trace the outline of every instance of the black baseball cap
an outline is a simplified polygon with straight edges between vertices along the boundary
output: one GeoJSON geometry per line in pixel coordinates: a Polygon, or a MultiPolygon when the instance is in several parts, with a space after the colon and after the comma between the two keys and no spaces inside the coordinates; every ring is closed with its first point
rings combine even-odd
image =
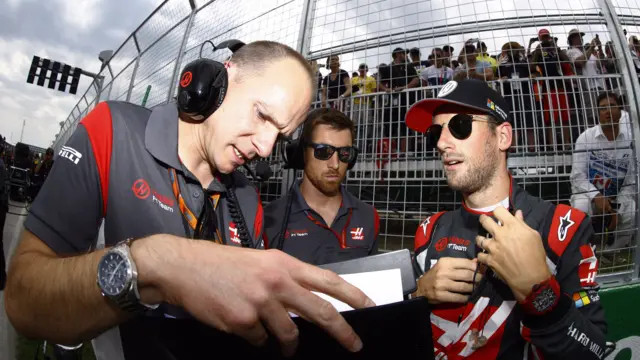
{"type": "Polygon", "coordinates": [[[505,99],[485,82],[480,80],[464,80],[459,82],[451,80],[439,90],[437,98],[421,100],[413,105],[407,112],[405,118],[406,125],[412,130],[424,133],[431,125],[433,121],[433,116],[437,113],[438,109],[444,105],[449,105],[447,109],[458,110],[462,113],[483,115],[484,114],[491,115],[499,121],[512,123],[512,119],[508,111],[509,107],[505,99]]]}
{"type": "Polygon", "coordinates": [[[392,56],[395,56],[396,53],[405,53],[406,55],[407,51],[407,50],[400,47],[396,48],[395,48],[392,53],[392,56]]]}

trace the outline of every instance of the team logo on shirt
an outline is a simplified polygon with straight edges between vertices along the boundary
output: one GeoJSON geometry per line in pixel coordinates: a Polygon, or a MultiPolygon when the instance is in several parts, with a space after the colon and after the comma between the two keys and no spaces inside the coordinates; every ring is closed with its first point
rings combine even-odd
{"type": "Polygon", "coordinates": [[[461,238],[454,236],[450,237],[442,237],[436,242],[434,247],[436,251],[440,252],[446,249],[450,249],[455,251],[466,252],[472,241],[461,238]]]}
{"type": "Polygon", "coordinates": [[[359,228],[352,228],[351,233],[353,241],[354,240],[364,240],[363,228],[361,227],[357,227],[359,228]]]}
{"type": "Polygon", "coordinates": [[[147,198],[150,194],[150,187],[147,182],[143,179],[139,179],[134,182],[132,186],[132,190],[135,196],[138,198],[143,200],[147,198]]]}
{"type": "Polygon", "coordinates": [[[292,230],[287,229],[285,233],[285,238],[294,237],[299,237],[308,236],[308,231],[307,229],[295,230],[292,229],[292,230]]]}
{"type": "Polygon", "coordinates": [[[230,222],[229,226],[230,238],[231,242],[238,244],[242,243],[241,242],[240,239],[238,235],[238,230],[236,225],[234,222],[230,222]]]}
{"type": "Polygon", "coordinates": [[[586,289],[595,287],[598,285],[595,281],[598,269],[598,261],[595,255],[594,250],[589,244],[585,244],[580,247],[581,257],[582,257],[579,264],[579,276],[581,287],[586,289]]]}
{"type": "Polygon", "coordinates": [[[146,180],[140,178],[135,181],[132,186],[132,191],[137,198],[143,200],[147,199],[151,195],[153,202],[165,211],[173,213],[174,211],[173,207],[175,203],[174,200],[157,192],[156,190],[152,189],[146,180]]]}
{"type": "Polygon", "coordinates": [[[436,251],[440,252],[444,250],[447,246],[448,242],[448,238],[446,237],[442,237],[444,238],[441,238],[436,242],[435,247],[436,251]]]}
{"type": "Polygon", "coordinates": [[[557,231],[558,238],[561,242],[565,240],[568,233],[569,228],[571,228],[575,223],[571,218],[571,214],[572,210],[569,210],[565,215],[565,216],[560,217],[560,224],[557,231]]]}

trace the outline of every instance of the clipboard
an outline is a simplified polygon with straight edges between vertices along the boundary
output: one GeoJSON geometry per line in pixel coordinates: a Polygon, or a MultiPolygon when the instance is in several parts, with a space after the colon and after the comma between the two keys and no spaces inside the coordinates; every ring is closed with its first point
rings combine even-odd
{"type": "Polygon", "coordinates": [[[376,271],[387,270],[399,268],[401,272],[403,294],[406,296],[416,291],[417,287],[410,250],[406,249],[394,251],[356,259],[349,260],[341,262],[321,265],[318,267],[330,270],[340,275],[347,274],[376,271]]]}
{"type": "MultiPolygon", "coordinates": [[[[364,342],[361,352],[352,353],[347,350],[320,328],[299,317],[294,320],[300,330],[298,350],[294,356],[287,359],[330,359],[413,359],[430,360],[434,359],[434,349],[431,329],[429,304],[425,297],[421,297],[401,302],[364,309],[359,309],[340,313],[364,342]]],[[[286,359],[280,355],[275,358],[281,360],[286,359]]]]}
{"type": "Polygon", "coordinates": [[[240,337],[219,331],[194,319],[164,319],[160,317],[140,317],[132,319],[120,328],[120,335],[135,338],[122,343],[127,360],[179,360],[206,359],[220,357],[227,358],[269,360],[302,359],[334,360],[343,359],[413,359],[430,360],[434,359],[429,304],[425,297],[420,297],[409,300],[365,309],[352,310],[340,313],[364,342],[361,352],[351,353],[319,327],[301,318],[293,318],[299,329],[299,344],[296,354],[288,359],[282,355],[280,345],[272,335],[263,347],[255,347],[240,337]]]}

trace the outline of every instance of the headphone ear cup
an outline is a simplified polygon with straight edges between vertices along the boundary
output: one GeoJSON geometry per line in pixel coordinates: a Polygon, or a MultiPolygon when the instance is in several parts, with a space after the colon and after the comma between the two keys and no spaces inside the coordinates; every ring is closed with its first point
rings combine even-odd
{"type": "Polygon", "coordinates": [[[178,107],[179,111],[188,115],[194,120],[200,121],[204,120],[217,110],[225,97],[228,85],[228,74],[223,64],[210,59],[198,59],[188,64],[183,70],[181,74],[179,90],[177,98],[178,107]]]}
{"type": "Polygon", "coordinates": [[[304,170],[304,148],[300,140],[296,139],[287,144],[285,148],[286,156],[286,162],[284,167],[287,169],[304,170]]]}

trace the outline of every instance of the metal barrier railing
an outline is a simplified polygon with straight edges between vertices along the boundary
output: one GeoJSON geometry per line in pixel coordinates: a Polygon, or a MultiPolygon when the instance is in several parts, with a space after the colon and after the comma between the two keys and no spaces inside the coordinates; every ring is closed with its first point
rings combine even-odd
{"type": "MultiPolygon", "coordinates": [[[[445,45],[466,43],[469,37],[483,39],[491,50],[499,49],[503,42],[516,41],[524,44],[544,26],[554,34],[567,34],[572,27],[588,28],[586,32],[597,35],[612,48],[614,70],[609,75],[499,79],[487,83],[503,94],[514,110],[514,145],[507,162],[514,176],[528,191],[553,202],[571,202],[571,177],[575,140],[586,129],[597,124],[599,110],[593,105],[598,93],[593,84],[616,90],[626,97],[625,108],[632,122],[631,160],[637,164],[639,97],[640,88],[631,53],[622,27],[633,33],[640,32],[638,16],[629,14],[629,9],[640,10],[640,4],[619,5],[611,0],[594,0],[592,4],[558,4],[558,9],[540,9],[530,3],[519,3],[518,11],[502,9],[481,10],[483,2],[477,2],[471,7],[423,2],[385,0],[364,4],[352,1],[330,2],[322,0],[269,0],[260,2],[227,0],[165,0],[123,43],[100,74],[105,78],[100,94],[90,85],[64,122],[53,144],[56,153],[68,140],[80,121],[101,100],[124,100],[150,107],[165,103],[174,98],[180,68],[198,56],[200,44],[208,39],[216,43],[235,37],[246,42],[261,39],[275,40],[293,47],[312,60],[339,53],[345,69],[357,69],[360,62],[375,64],[390,62],[391,49],[398,47],[441,48],[445,45]],[[550,96],[533,91],[538,89],[558,88],[560,84],[567,85],[550,96]],[[544,107],[545,100],[558,108],[544,107]],[[496,11],[504,11],[501,17],[494,17],[496,11]]],[[[447,189],[437,153],[426,146],[423,136],[403,127],[403,115],[412,100],[436,96],[439,86],[425,86],[393,94],[379,92],[352,96],[339,105],[357,124],[356,144],[362,150],[359,162],[349,174],[347,185],[350,191],[378,208],[381,215],[381,249],[411,248],[418,222],[434,211],[455,208],[461,199],[459,195],[447,189]]],[[[613,251],[598,249],[602,261],[601,276],[614,279],[629,277],[637,279],[640,257],[635,244],[636,226],[616,236],[632,233],[633,243],[613,251]],[[606,253],[613,253],[611,263],[604,262],[606,253]],[[619,265],[618,257],[630,260],[619,265]]],[[[282,169],[279,143],[269,159],[274,171],[272,179],[260,185],[264,201],[268,202],[282,195],[296,174],[282,169]]],[[[222,61],[229,53],[217,52],[204,55],[222,61]]],[[[612,235],[600,230],[597,236],[612,235]]]]}

